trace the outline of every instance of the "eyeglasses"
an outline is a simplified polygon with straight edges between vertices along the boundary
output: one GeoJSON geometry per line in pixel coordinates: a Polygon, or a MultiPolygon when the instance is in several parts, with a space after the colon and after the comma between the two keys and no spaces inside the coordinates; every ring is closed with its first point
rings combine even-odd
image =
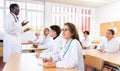
{"type": "Polygon", "coordinates": [[[63,31],[68,31],[70,29],[66,28],[64,29],[61,30],[63,31]]]}

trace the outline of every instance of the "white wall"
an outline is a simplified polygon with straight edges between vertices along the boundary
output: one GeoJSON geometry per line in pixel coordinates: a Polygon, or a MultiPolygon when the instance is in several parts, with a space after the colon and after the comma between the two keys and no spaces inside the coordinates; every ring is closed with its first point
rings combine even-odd
{"type": "Polygon", "coordinates": [[[100,27],[100,23],[107,22],[117,21],[120,20],[120,1],[118,1],[113,3],[112,3],[108,5],[100,7],[95,9],[95,20],[96,20],[95,24],[96,28],[96,32],[97,36],[95,37],[99,38],[100,27]]]}

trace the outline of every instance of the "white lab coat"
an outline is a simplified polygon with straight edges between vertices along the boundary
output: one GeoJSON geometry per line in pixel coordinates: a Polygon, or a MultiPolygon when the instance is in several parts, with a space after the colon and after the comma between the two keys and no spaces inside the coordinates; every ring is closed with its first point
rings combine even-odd
{"type": "Polygon", "coordinates": [[[41,38],[42,40],[39,39],[38,46],[38,48],[49,48],[51,45],[53,41],[53,38],[48,35],[49,36],[44,36],[41,38]]]}
{"type": "Polygon", "coordinates": [[[61,46],[61,43],[62,45],[65,41],[65,39],[60,36],[59,36],[51,42],[51,46],[50,44],[48,49],[43,51],[40,55],[40,57],[45,58],[49,58],[58,53],[58,51],[61,46]]]}
{"type": "Polygon", "coordinates": [[[85,37],[82,41],[81,39],[82,45],[87,47],[87,49],[90,49],[91,45],[91,40],[88,38],[85,39],[85,37]]]}
{"type": "Polygon", "coordinates": [[[102,49],[107,52],[118,52],[119,50],[119,41],[115,38],[113,38],[109,41],[107,41],[107,40],[101,43],[100,44],[97,49],[98,51],[98,49],[102,49]]]}
{"type": "Polygon", "coordinates": [[[4,38],[3,47],[4,45],[3,52],[3,61],[6,62],[7,62],[10,55],[16,53],[21,53],[21,36],[22,30],[21,26],[22,28],[21,22],[20,24],[18,20],[15,15],[16,14],[11,13],[5,17],[4,26],[5,33],[4,34],[4,38]]]}
{"type": "Polygon", "coordinates": [[[56,67],[63,68],[76,68],[77,70],[78,71],[84,71],[84,64],[82,52],[82,48],[78,40],[74,39],[71,39],[70,41],[66,43],[66,42],[62,45],[57,56],[57,53],[55,56],[54,54],[53,61],[58,61],[56,63],[56,67]]]}
{"type": "Polygon", "coordinates": [[[40,42],[40,38],[38,37],[37,39],[37,37],[31,42],[35,43],[39,43],[40,42]]]}

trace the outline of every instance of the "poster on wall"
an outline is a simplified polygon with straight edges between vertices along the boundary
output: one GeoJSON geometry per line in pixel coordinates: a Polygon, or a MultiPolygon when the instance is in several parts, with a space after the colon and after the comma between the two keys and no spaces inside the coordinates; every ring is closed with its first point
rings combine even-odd
{"type": "Polygon", "coordinates": [[[115,32],[115,36],[120,36],[120,21],[116,21],[112,22],[102,23],[100,25],[100,36],[105,36],[106,30],[109,29],[113,29],[115,32]]]}

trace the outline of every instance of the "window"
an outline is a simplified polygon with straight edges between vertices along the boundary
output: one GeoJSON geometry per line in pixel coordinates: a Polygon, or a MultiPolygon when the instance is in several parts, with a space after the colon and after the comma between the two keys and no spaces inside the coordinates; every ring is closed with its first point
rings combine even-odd
{"type": "Polygon", "coordinates": [[[31,23],[27,25],[31,26],[32,30],[36,31],[34,30],[38,31],[42,29],[41,28],[43,27],[43,16],[44,12],[43,14],[44,10],[44,6],[39,4],[28,3],[27,6],[27,10],[28,10],[27,14],[27,18],[30,22],[31,23]]]}
{"type": "MultiPolygon", "coordinates": [[[[32,31],[40,31],[43,26],[43,20],[44,6],[42,3],[37,3],[33,2],[35,3],[28,2],[24,2],[20,1],[22,2],[14,1],[5,1],[6,4],[4,5],[6,5],[5,12],[6,15],[9,14],[9,7],[11,3],[17,3],[20,7],[20,12],[19,17],[21,22],[25,20],[25,21],[29,21],[29,22],[26,26],[31,28],[32,31]]],[[[3,15],[0,10],[0,16],[2,14],[3,15]]],[[[25,28],[24,26],[23,29],[25,28]]]]}
{"type": "Polygon", "coordinates": [[[0,9],[0,21],[1,19],[0,24],[0,33],[3,33],[3,9],[0,9]]]}
{"type": "Polygon", "coordinates": [[[4,1],[5,0],[0,0],[0,7],[3,7],[4,1]]]}
{"type": "Polygon", "coordinates": [[[3,0],[0,0],[0,21],[1,19],[0,24],[0,33],[3,33],[3,0]]]}
{"type": "Polygon", "coordinates": [[[76,25],[78,30],[81,31],[85,31],[86,30],[90,31],[91,17],[91,9],[82,8],[80,7],[81,8],[77,7],[67,6],[57,5],[53,5],[52,8],[52,23],[56,24],[57,25],[64,26],[62,25],[66,22],[70,22],[76,25]]]}

